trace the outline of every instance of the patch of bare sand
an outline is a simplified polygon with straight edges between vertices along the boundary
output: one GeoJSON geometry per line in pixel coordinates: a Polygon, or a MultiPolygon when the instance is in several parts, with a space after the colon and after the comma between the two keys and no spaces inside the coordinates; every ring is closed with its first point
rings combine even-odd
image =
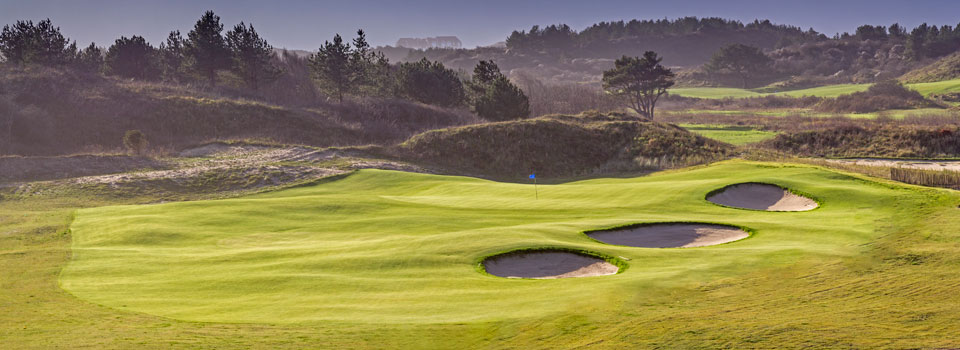
{"type": "Polygon", "coordinates": [[[527,252],[506,253],[486,259],[483,263],[486,271],[493,275],[502,277],[515,278],[550,279],[610,275],[615,274],[619,271],[618,267],[602,259],[571,252],[559,251],[533,251],[527,252]]]}
{"type": "Polygon", "coordinates": [[[588,236],[605,243],[619,245],[650,248],[702,247],[730,242],[745,238],[750,235],[739,228],[731,226],[708,224],[665,223],[663,224],[654,224],[622,229],[589,232],[588,236]]]}
{"type": "Polygon", "coordinates": [[[773,211],[806,211],[814,209],[818,207],[817,203],[811,199],[794,194],[787,190],[773,185],[754,183],[746,183],[730,186],[719,192],[708,197],[707,200],[713,203],[731,207],[760,210],[773,211]]]}

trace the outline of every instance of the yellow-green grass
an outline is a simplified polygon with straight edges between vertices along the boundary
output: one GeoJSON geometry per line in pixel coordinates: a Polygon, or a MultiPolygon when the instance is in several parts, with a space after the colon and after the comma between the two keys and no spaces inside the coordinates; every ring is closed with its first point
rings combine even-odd
{"type": "Polygon", "coordinates": [[[857,254],[858,246],[876,238],[877,222],[898,214],[893,201],[895,190],[830,178],[827,173],[808,168],[770,168],[739,164],[633,179],[602,179],[539,187],[539,200],[532,185],[501,183],[476,179],[373,170],[364,170],[336,182],[238,199],[95,208],[79,211],[72,226],[74,259],[61,274],[61,286],[79,298],[110,307],[190,321],[284,323],[319,321],[388,323],[484,322],[547,316],[592,306],[614,313],[632,289],[666,285],[677,286],[746,274],[755,269],[785,266],[810,255],[828,258],[857,254]],[[495,278],[476,271],[479,257],[515,248],[555,246],[589,250],[629,259],[630,268],[617,276],[551,281],[529,281],[495,278]],[[698,221],[740,225],[757,230],[754,238],[732,244],[700,249],[642,249],[611,246],[592,241],[579,232],[633,222],[698,221]],[[722,208],[704,201],[705,195],[713,189],[738,182],[771,182],[807,193],[824,202],[819,210],[802,213],[773,213],[722,208]]]}
{"type": "MultiPolygon", "coordinates": [[[[681,96],[709,99],[732,98],[759,97],[777,95],[795,97],[812,96],[829,98],[867,90],[871,84],[836,84],[818,87],[778,92],[758,92],[767,90],[769,88],[748,89],[721,87],[700,87],[676,88],[669,90],[670,94],[681,96]]],[[[926,96],[937,93],[960,92],[960,79],[955,79],[940,82],[905,84],[908,88],[914,89],[926,96]]]]}
{"type": "MultiPolygon", "coordinates": [[[[546,201],[542,210],[519,198],[529,187],[457,178],[430,179],[420,187],[408,184],[386,192],[407,191],[409,207],[431,207],[452,214],[438,221],[427,217],[409,218],[424,227],[454,225],[451,221],[475,210],[492,214],[489,208],[456,210],[458,195],[515,198],[497,210],[531,212],[536,223],[555,215],[557,224],[534,223],[498,229],[500,213],[484,223],[496,237],[458,240],[465,255],[476,256],[473,247],[488,247],[497,250],[555,239],[613,255],[621,250],[633,257],[626,272],[613,276],[549,281],[503,280],[478,274],[468,256],[439,257],[458,267],[434,268],[441,261],[410,259],[406,252],[433,247],[440,237],[411,235],[396,259],[410,264],[383,267],[349,280],[367,286],[370,279],[409,269],[412,276],[384,282],[411,285],[404,279],[418,277],[421,269],[444,271],[469,278],[461,284],[502,282],[507,290],[543,285],[544,296],[522,295],[534,303],[503,310],[494,321],[424,322],[433,309],[419,310],[410,318],[422,320],[355,322],[341,321],[265,324],[191,322],[86,302],[58,288],[58,273],[71,258],[71,236],[86,234],[65,232],[74,208],[106,204],[102,198],[85,196],[0,199],[0,340],[7,349],[81,348],[224,349],[381,348],[580,348],[611,349],[634,348],[949,348],[960,342],[960,304],[956,292],[960,285],[960,233],[955,229],[960,195],[952,191],[921,188],[798,165],[733,161],[703,168],[662,173],[647,178],[589,181],[571,184],[597,189],[616,203],[601,205],[598,200],[586,200],[582,209],[595,210],[567,215],[542,213],[569,200],[550,196],[554,186],[541,186],[546,201]],[[608,246],[567,236],[568,232],[544,232],[576,222],[599,224],[674,219],[679,217],[741,224],[757,229],[757,234],[746,240],[709,248],[657,250],[608,246]],[[689,194],[734,181],[766,181],[784,184],[816,196],[824,206],[806,213],[766,213],[716,207],[689,194]],[[570,305],[546,306],[542,299],[556,297],[558,305],[574,297],[561,295],[567,290],[579,296],[592,289],[584,299],[570,305]],[[495,185],[496,193],[475,194],[474,186],[495,185]],[[614,196],[603,188],[621,187],[623,194],[614,196]],[[613,204],[630,201],[625,208],[612,208],[613,204]],[[684,266],[668,264],[678,258],[684,266]],[[510,232],[506,238],[493,231],[510,232]]],[[[237,200],[297,200],[316,206],[348,186],[337,182],[237,200]]],[[[403,181],[367,176],[354,178],[358,196],[345,204],[372,199],[371,190],[403,181]]],[[[281,222],[293,222],[288,210],[310,215],[296,206],[276,212],[277,206],[248,207],[250,216],[264,210],[273,211],[281,222]]],[[[259,250],[284,252],[297,238],[292,230],[286,242],[269,240],[259,250]]],[[[412,296],[401,293],[350,309],[380,307],[412,296]]],[[[295,266],[268,263],[273,257],[266,258],[250,275],[265,269],[281,271],[295,266]]],[[[329,289],[342,292],[343,286],[333,285],[298,293],[310,297],[329,289]]],[[[122,248],[170,252],[154,242],[151,247],[137,243],[122,248]]],[[[169,283],[190,287],[197,278],[183,271],[184,280],[169,283]]],[[[248,272],[238,270],[239,276],[216,276],[206,288],[219,281],[241,278],[248,272]]],[[[451,308],[467,301],[483,301],[487,297],[468,294],[451,308]]],[[[276,282],[253,294],[291,287],[276,282]]],[[[170,269],[193,263],[173,261],[170,269]]],[[[217,267],[212,264],[197,272],[201,275],[217,267]]],[[[207,231],[216,217],[196,230],[207,231]]],[[[138,207],[113,207],[119,210],[145,210],[138,207]]],[[[375,215],[355,220],[377,222],[375,215]]],[[[462,204],[491,203],[488,198],[462,204]]],[[[290,274],[273,278],[308,278],[290,274]]],[[[107,293],[113,286],[105,283],[100,290],[107,293]]],[[[103,282],[119,277],[105,274],[103,282]]],[[[319,251],[335,249],[335,242],[319,251]]]]}
{"type": "Polygon", "coordinates": [[[716,124],[679,124],[677,125],[690,131],[701,135],[705,137],[728,143],[735,145],[742,145],[760,142],[775,137],[777,132],[758,130],[751,126],[726,125],[716,124]]]}
{"type": "Polygon", "coordinates": [[[747,110],[710,110],[702,109],[670,110],[657,113],[672,115],[683,115],[688,114],[732,116],[738,115],[780,117],[793,116],[826,118],[833,117],[837,117],[874,119],[882,115],[883,116],[895,119],[902,119],[909,117],[956,115],[956,111],[938,108],[896,109],[865,113],[836,113],[818,112],[810,109],[790,108],[783,109],[747,110]]]}

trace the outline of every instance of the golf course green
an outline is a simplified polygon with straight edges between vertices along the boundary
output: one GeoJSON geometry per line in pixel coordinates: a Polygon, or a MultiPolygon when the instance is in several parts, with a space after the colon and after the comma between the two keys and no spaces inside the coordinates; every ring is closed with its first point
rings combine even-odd
{"type": "Polygon", "coordinates": [[[617,316],[633,312],[622,308],[645,290],[696,285],[787,266],[800,261],[823,261],[862,254],[866,245],[882,236],[890,218],[911,218],[931,204],[931,191],[874,182],[810,166],[740,161],[727,161],[704,167],[664,172],[645,177],[595,179],[540,186],[529,184],[496,182],[474,178],[364,169],[343,177],[295,188],[232,199],[79,209],[72,225],[72,259],[60,274],[60,286],[79,298],[108,307],[189,321],[277,324],[315,322],[419,324],[480,322],[540,318],[586,309],[617,316]],[[497,277],[483,272],[482,259],[511,250],[547,247],[578,250],[615,258],[625,264],[615,275],[540,280],[497,277]],[[750,230],[751,237],[719,245],[693,248],[641,248],[607,244],[588,238],[584,231],[641,223],[690,222],[732,225],[750,230]],[[821,205],[807,212],[771,212],[724,207],[708,202],[705,195],[723,186],[748,182],[776,184],[810,196],[821,205]]]}

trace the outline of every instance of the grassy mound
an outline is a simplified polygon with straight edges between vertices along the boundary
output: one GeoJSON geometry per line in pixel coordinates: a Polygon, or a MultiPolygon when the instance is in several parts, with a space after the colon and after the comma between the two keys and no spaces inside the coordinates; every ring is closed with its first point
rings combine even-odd
{"type": "Polygon", "coordinates": [[[960,132],[954,127],[935,129],[919,127],[893,126],[869,127],[846,126],[837,128],[789,133],[782,133],[764,143],[765,145],[787,153],[812,156],[841,157],[892,157],[915,158],[952,158],[960,156],[960,132]]]}
{"type": "Polygon", "coordinates": [[[199,90],[193,87],[121,80],[71,71],[45,68],[17,68],[0,66],[0,154],[37,155],[55,155],[89,151],[115,150],[121,148],[121,138],[125,131],[137,129],[143,131],[154,150],[170,150],[215,139],[268,139],[278,142],[326,146],[372,144],[393,144],[421,131],[476,122],[477,118],[469,113],[422,105],[401,100],[373,99],[339,105],[320,101],[304,106],[287,106],[246,99],[224,92],[199,90]]]}
{"type": "Polygon", "coordinates": [[[731,146],[689,132],[681,128],[668,124],[650,122],[638,123],[628,116],[614,113],[605,115],[589,114],[575,116],[558,115],[526,120],[483,124],[429,131],[415,136],[399,146],[397,150],[406,157],[422,162],[465,173],[482,175],[497,178],[520,178],[534,172],[545,177],[562,177],[605,172],[631,170],[650,165],[691,164],[722,158],[731,152],[731,146]]]}
{"type": "Polygon", "coordinates": [[[956,79],[960,78],[960,53],[955,53],[939,59],[927,65],[910,71],[901,76],[899,80],[905,83],[926,83],[937,82],[956,79]]]}

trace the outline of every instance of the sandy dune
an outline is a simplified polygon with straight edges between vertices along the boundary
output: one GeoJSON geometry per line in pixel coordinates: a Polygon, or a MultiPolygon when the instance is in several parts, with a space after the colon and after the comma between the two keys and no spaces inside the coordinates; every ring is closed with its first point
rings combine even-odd
{"type": "Polygon", "coordinates": [[[493,275],[502,277],[546,279],[595,276],[616,274],[620,268],[602,259],[564,251],[535,251],[529,252],[510,253],[492,257],[483,262],[486,271],[493,275]]]}
{"type": "Polygon", "coordinates": [[[736,227],[730,226],[706,224],[667,223],[663,224],[656,224],[616,230],[591,232],[587,235],[604,243],[619,245],[652,248],[697,247],[715,245],[734,241],[749,237],[748,233],[736,227]]]}
{"type": "Polygon", "coordinates": [[[726,206],[749,209],[773,211],[805,211],[814,209],[818,207],[817,203],[811,199],[794,194],[789,191],[774,185],[751,183],[747,183],[730,186],[721,192],[709,196],[707,200],[714,203],[726,206]]]}

